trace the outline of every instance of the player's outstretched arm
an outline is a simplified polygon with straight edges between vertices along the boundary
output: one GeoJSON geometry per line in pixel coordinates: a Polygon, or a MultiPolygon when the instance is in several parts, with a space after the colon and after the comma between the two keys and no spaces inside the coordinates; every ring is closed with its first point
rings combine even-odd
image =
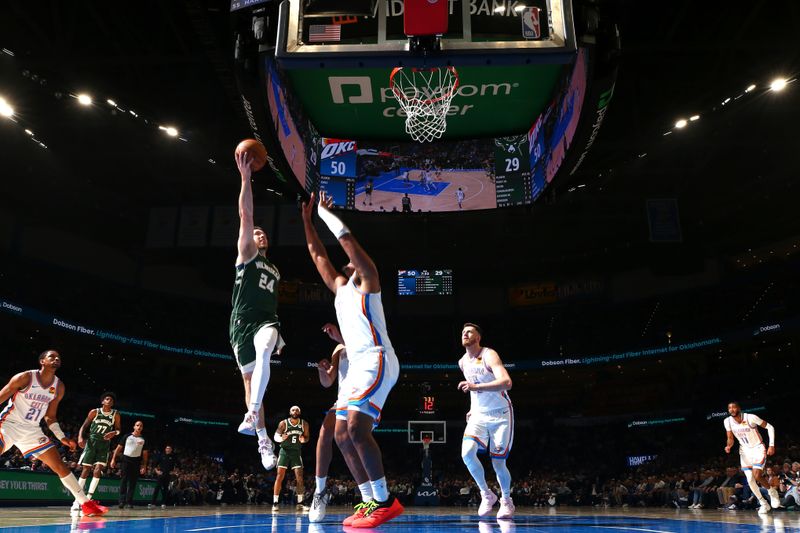
{"type": "Polygon", "coordinates": [[[302,204],[302,216],[308,249],[310,256],[325,284],[332,292],[336,293],[337,287],[347,282],[343,275],[338,273],[328,257],[326,250],[320,239],[313,222],[313,212],[316,196],[312,193],[309,200],[302,204]]]}
{"type": "Polygon", "coordinates": [[[458,388],[464,392],[473,391],[506,391],[512,389],[512,381],[497,352],[491,349],[487,349],[484,357],[485,363],[492,371],[495,378],[493,381],[485,383],[473,383],[466,381],[459,382],[458,388]]]}
{"type": "Polygon", "coordinates": [[[48,405],[44,418],[46,424],[50,430],[62,444],[70,448],[70,451],[75,451],[77,447],[77,443],[73,440],[67,439],[57,420],[57,412],[58,406],[65,393],[65,385],[59,380],[56,396],[48,405]]]}
{"type": "Polygon", "coordinates": [[[250,167],[251,159],[246,152],[239,152],[235,156],[237,166],[240,172],[242,182],[240,192],[238,205],[239,209],[240,225],[238,241],[237,243],[238,255],[236,263],[238,265],[250,260],[257,254],[257,248],[253,236],[253,231],[254,227],[253,216],[254,211],[251,181],[251,169],[250,167]]]}
{"type": "Polygon", "coordinates": [[[86,440],[82,437],[94,418],[96,417],[97,411],[96,409],[91,409],[88,413],[87,417],[81,426],[78,432],[78,446],[81,448],[85,448],[86,440]]]}
{"type": "Polygon", "coordinates": [[[273,437],[274,441],[279,443],[285,440],[286,436],[286,424],[284,419],[279,424],[273,437]]]}
{"type": "Polygon", "coordinates": [[[302,421],[303,433],[301,437],[301,443],[305,443],[309,441],[310,437],[310,427],[307,421],[304,420],[302,421]]]}
{"type": "Polygon", "coordinates": [[[321,191],[318,212],[320,217],[337,239],[362,280],[362,290],[365,289],[369,292],[380,292],[380,282],[377,269],[374,263],[352,234],[347,226],[334,214],[330,210],[333,200],[321,191]]]}
{"type": "Polygon", "coordinates": [[[17,392],[27,387],[30,383],[31,378],[29,372],[21,372],[12,377],[9,381],[0,391],[0,403],[4,403],[17,392]]]}
{"type": "Polygon", "coordinates": [[[761,427],[767,430],[769,439],[769,443],[767,451],[767,455],[772,456],[775,452],[775,430],[774,426],[755,415],[751,415],[753,418],[755,423],[761,427]]]}

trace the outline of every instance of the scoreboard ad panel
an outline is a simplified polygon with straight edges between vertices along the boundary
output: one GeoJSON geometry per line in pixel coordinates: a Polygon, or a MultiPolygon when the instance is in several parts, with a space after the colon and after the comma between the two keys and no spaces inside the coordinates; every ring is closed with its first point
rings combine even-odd
{"type": "Polygon", "coordinates": [[[398,270],[398,296],[405,296],[427,295],[444,296],[449,296],[453,294],[453,273],[452,269],[436,269],[432,270],[424,269],[415,270],[398,270]]]}
{"type": "Polygon", "coordinates": [[[530,177],[530,169],[528,139],[526,134],[495,139],[494,159],[495,169],[496,198],[498,207],[521,205],[531,202],[532,196],[530,177]]]}
{"type": "Polygon", "coordinates": [[[340,178],[344,177],[349,178],[355,178],[357,175],[357,141],[349,140],[322,138],[322,148],[320,156],[320,172],[322,175],[340,178]]]}

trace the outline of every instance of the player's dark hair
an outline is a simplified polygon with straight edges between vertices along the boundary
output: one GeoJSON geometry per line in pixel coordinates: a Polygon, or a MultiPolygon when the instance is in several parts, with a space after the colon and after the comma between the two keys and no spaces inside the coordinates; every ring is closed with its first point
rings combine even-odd
{"type": "Polygon", "coordinates": [[[253,228],[254,232],[255,230],[259,230],[265,233],[266,235],[266,232],[262,227],[258,226],[254,226],[253,228]]]}
{"type": "Polygon", "coordinates": [[[469,322],[468,322],[463,325],[462,330],[468,327],[473,327],[482,338],[483,335],[482,328],[476,324],[469,322]]]}
{"type": "Polygon", "coordinates": [[[732,400],[728,402],[728,406],[729,405],[733,404],[741,408],[741,404],[737,401],[736,400],[732,400]]]}
{"type": "Polygon", "coordinates": [[[116,405],[116,397],[115,393],[110,391],[105,391],[100,397],[101,404],[106,397],[111,397],[115,405],[116,405]]]}
{"type": "Polygon", "coordinates": [[[38,360],[41,365],[42,360],[46,357],[48,353],[52,352],[59,353],[55,350],[51,349],[47,349],[39,354],[38,359],[38,360]]]}

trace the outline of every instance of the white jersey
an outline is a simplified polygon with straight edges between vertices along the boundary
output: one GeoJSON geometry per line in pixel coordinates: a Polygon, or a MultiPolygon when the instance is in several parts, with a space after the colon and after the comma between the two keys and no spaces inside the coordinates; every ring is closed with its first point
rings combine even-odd
{"type": "Polygon", "coordinates": [[[763,445],[763,440],[757,428],[764,422],[761,418],[754,414],[742,413],[742,422],[738,423],[733,417],[729,416],[724,420],[724,424],[726,431],[731,431],[739,442],[741,448],[754,448],[763,445]]]}
{"type": "Polygon", "coordinates": [[[34,428],[39,429],[40,420],[44,417],[50,402],[56,398],[58,389],[59,379],[55,376],[51,384],[41,384],[39,370],[30,370],[30,382],[29,386],[15,393],[10,399],[0,415],[0,422],[10,422],[29,425],[34,428]]]}
{"type": "Polygon", "coordinates": [[[352,361],[359,359],[364,355],[384,351],[390,353],[394,353],[388,334],[381,297],[381,293],[362,293],[355,284],[353,276],[345,284],[339,287],[336,292],[334,303],[340,330],[348,353],[348,358],[352,361]]]}
{"type": "Polygon", "coordinates": [[[342,345],[339,346],[343,347],[339,351],[339,360],[337,369],[338,387],[340,388],[346,377],[349,365],[349,361],[347,357],[347,352],[346,348],[342,345]]]}
{"type": "MultiPolygon", "coordinates": [[[[487,348],[483,348],[476,357],[472,357],[466,352],[458,362],[466,381],[477,384],[480,383],[488,383],[496,379],[490,367],[486,365],[484,358],[487,348]]],[[[471,414],[484,413],[501,409],[508,409],[511,405],[511,401],[506,391],[470,391],[470,400],[471,398],[470,411],[471,414]]]]}
{"type": "Polygon", "coordinates": [[[465,194],[463,190],[460,190],[456,191],[456,196],[458,201],[463,201],[465,197],[465,194]]]}

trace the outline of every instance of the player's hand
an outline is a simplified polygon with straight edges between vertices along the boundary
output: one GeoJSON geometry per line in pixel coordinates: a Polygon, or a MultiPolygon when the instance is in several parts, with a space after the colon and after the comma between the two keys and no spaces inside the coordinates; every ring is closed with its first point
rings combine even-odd
{"type": "Polygon", "coordinates": [[[470,381],[460,381],[457,387],[460,390],[465,393],[474,390],[474,384],[469,382],[470,381]]]}
{"type": "Polygon", "coordinates": [[[110,462],[109,466],[111,470],[116,469],[116,462],[113,458],[110,462]]]}
{"type": "Polygon", "coordinates": [[[299,438],[299,442],[302,444],[307,442],[307,440],[304,436],[300,436],[299,438]]]}
{"type": "Polygon", "coordinates": [[[775,447],[773,446],[769,446],[767,450],[767,455],[770,456],[774,455],[775,453],[775,447]]]}
{"type": "Polygon", "coordinates": [[[333,208],[333,198],[327,195],[324,191],[320,191],[319,206],[329,209],[333,208]]]}
{"type": "Polygon", "coordinates": [[[728,454],[729,454],[731,450],[732,446],[726,446],[724,449],[727,455],[728,454]]]}
{"type": "Polygon", "coordinates": [[[252,159],[247,152],[243,151],[235,154],[235,160],[241,176],[242,180],[248,180],[251,178],[252,170],[250,165],[252,161],[252,159]]]}
{"type": "Polygon", "coordinates": [[[316,193],[312,192],[308,201],[301,204],[301,214],[304,221],[310,223],[313,217],[313,212],[314,206],[316,202],[316,193]]]}
{"type": "Polygon", "coordinates": [[[63,445],[68,447],[70,450],[70,452],[74,452],[77,448],[77,443],[73,440],[66,438],[65,438],[60,440],[60,441],[63,445]]]}
{"type": "Polygon", "coordinates": [[[282,441],[282,442],[287,440],[289,437],[288,433],[284,433],[281,435],[282,441]]]}
{"type": "Polygon", "coordinates": [[[318,363],[318,368],[326,372],[331,368],[331,364],[329,360],[327,359],[321,359],[318,363]]]}
{"type": "Polygon", "coordinates": [[[146,471],[146,468],[145,467],[141,467],[140,470],[140,475],[145,475],[146,471]]]}
{"type": "Polygon", "coordinates": [[[322,327],[322,331],[326,334],[333,340],[338,342],[344,344],[339,328],[335,324],[331,323],[327,323],[322,327]]]}
{"type": "Polygon", "coordinates": [[[105,433],[103,437],[105,441],[109,441],[114,438],[117,434],[116,430],[112,432],[105,433]]]}
{"type": "Polygon", "coordinates": [[[81,448],[85,448],[86,442],[82,437],[78,439],[78,446],[81,448]]]}

